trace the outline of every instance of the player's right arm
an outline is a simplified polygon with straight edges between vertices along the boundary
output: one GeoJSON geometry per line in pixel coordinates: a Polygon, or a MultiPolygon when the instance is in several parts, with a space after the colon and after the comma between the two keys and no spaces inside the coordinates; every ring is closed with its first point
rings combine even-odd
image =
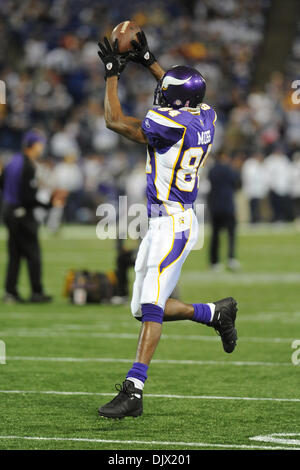
{"type": "MultiPolygon", "coordinates": [[[[105,118],[107,127],[125,137],[138,143],[148,144],[149,142],[142,126],[142,121],[134,117],[124,115],[118,96],[118,78],[123,70],[128,59],[124,59],[118,52],[118,40],[116,39],[112,48],[107,38],[104,38],[104,42],[99,44],[99,56],[103,63],[105,68],[106,89],[105,98],[105,118]]],[[[158,63],[152,53],[150,52],[145,34],[142,32],[137,35],[138,41],[132,41],[135,52],[131,54],[131,60],[140,63],[149,69],[153,75],[157,80],[161,79],[165,72],[158,63]]]]}
{"type": "Polygon", "coordinates": [[[125,137],[138,143],[143,143],[147,144],[147,139],[143,132],[141,125],[142,121],[141,120],[131,116],[126,116],[123,112],[118,95],[118,78],[120,75],[126,64],[122,58],[118,51],[118,40],[116,39],[112,47],[105,36],[103,43],[99,43],[99,50],[98,54],[104,65],[105,69],[106,88],[104,104],[106,127],[120,134],[125,137]]]}
{"type": "Polygon", "coordinates": [[[146,137],[142,129],[142,122],[140,119],[130,116],[124,115],[118,96],[118,79],[116,75],[108,78],[107,77],[106,86],[105,100],[104,105],[106,126],[110,129],[135,142],[147,144],[148,142],[146,137]]]}

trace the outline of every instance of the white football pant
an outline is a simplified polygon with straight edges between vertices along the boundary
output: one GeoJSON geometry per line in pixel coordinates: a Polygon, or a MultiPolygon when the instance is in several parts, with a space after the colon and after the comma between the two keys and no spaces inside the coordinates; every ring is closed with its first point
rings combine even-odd
{"type": "Polygon", "coordinates": [[[150,219],[148,232],[140,245],[135,265],[135,278],[131,306],[131,310],[134,317],[141,318],[142,315],[141,310],[141,304],[154,304],[160,306],[164,311],[165,303],[176,286],[180,275],[181,269],[185,260],[197,241],[198,235],[198,221],[192,208],[187,210],[170,216],[157,217],[150,219]]]}

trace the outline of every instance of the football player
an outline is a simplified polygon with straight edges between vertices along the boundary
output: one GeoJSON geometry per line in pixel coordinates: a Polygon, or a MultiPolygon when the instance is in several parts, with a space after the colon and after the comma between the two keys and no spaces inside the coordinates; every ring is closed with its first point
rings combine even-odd
{"type": "Polygon", "coordinates": [[[198,233],[198,223],[192,206],[197,194],[199,167],[203,166],[211,148],[215,131],[216,113],[211,107],[203,103],[206,87],[205,79],[195,68],[184,66],[176,66],[164,72],[149,49],[144,32],[137,34],[138,41],[131,41],[134,51],[125,58],[118,53],[118,40],[111,46],[107,38],[99,46],[99,55],[105,67],[106,90],[105,97],[105,117],[107,127],[127,138],[147,146],[147,161],[146,165],[149,229],[140,246],[135,265],[135,277],[131,306],[133,316],[142,323],[135,360],[122,385],[116,387],[118,394],[114,399],[98,409],[100,416],[111,418],[137,417],[143,413],[142,395],[149,365],[160,339],[163,321],[188,320],[204,324],[215,329],[221,337],[225,352],[230,353],[235,349],[237,338],[235,326],[237,303],[232,297],[209,303],[187,304],[169,297],[177,284],[183,263],[196,242],[198,233]],[[149,110],[144,121],[124,114],[118,96],[118,79],[129,58],[147,67],[158,82],[154,96],[154,107],[149,110]]]}

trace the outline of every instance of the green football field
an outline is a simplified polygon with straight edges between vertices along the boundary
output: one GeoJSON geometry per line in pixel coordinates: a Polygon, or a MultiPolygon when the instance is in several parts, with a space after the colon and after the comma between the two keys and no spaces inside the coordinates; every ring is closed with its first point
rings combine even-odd
{"type": "MultiPolygon", "coordinates": [[[[239,307],[237,326],[239,337],[237,350],[231,355],[224,354],[219,337],[210,328],[191,322],[175,322],[164,325],[163,336],[149,371],[145,392],[143,417],[114,421],[98,418],[96,409],[114,396],[114,384],[122,381],[134,358],[139,325],[131,316],[129,306],[72,306],[62,296],[63,279],[67,268],[112,269],[114,259],[114,242],[97,240],[94,227],[66,227],[58,237],[43,234],[44,277],[47,290],[56,297],[51,305],[0,305],[0,339],[6,344],[6,364],[0,364],[0,449],[252,449],[300,448],[300,365],[293,365],[292,356],[299,361],[300,355],[292,346],[293,340],[300,340],[300,232],[291,226],[286,228],[242,229],[238,241],[238,253],[243,269],[238,273],[211,273],[207,267],[207,236],[204,249],[191,253],[184,267],[180,283],[180,297],[187,302],[208,302],[230,295],[238,299],[239,307]]],[[[1,227],[0,253],[1,287],[5,262],[5,235],[1,227]]],[[[29,294],[25,265],[21,274],[21,294],[29,294]]]]}

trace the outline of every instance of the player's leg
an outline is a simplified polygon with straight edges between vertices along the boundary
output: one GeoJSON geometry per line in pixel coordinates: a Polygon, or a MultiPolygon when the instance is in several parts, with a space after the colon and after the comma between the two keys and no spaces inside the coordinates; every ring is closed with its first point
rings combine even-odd
{"type": "Polygon", "coordinates": [[[164,315],[163,322],[169,321],[192,320],[194,313],[194,308],[192,304],[188,304],[181,301],[177,299],[169,298],[166,303],[164,311],[164,315]]]}
{"type": "MultiPolygon", "coordinates": [[[[176,251],[176,242],[178,247],[182,246],[182,241],[176,240],[171,252],[161,265],[161,273],[159,277],[159,294],[157,300],[158,305],[164,306],[164,314],[163,321],[189,320],[212,327],[220,334],[223,346],[225,352],[230,353],[235,349],[237,338],[237,333],[235,328],[235,324],[237,309],[237,302],[231,297],[208,303],[196,303],[190,304],[184,303],[178,300],[168,298],[178,281],[182,266],[189,252],[193,247],[197,236],[197,232],[193,224],[191,224],[191,235],[182,252],[175,261],[172,258],[172,253],[178,256],[178,248],[176,251]]],[[[145,298],[141,300],[147,300],[147,293],[145,298]]],[[[146,284],[147,278],[145,278],[145,286],[146,284]]]]}
{"type": "MultiPolygon", "coordinates": [[[[131,416],[135,417],[141,415],[143,411],[142,400],[142,392],[141,388],[136,388],[134,381],[125,380],[118,390],[119,394],[110,402],[99,408],[99,415],[103,417],[119,419],[126,416],[131,416]]],[[[134,317],[141,321],[142,317],[141,306],[141,298],[144,281],[147,271],[147,265],[151,241],[151,231],[149,230],[140,245],[135,264],[135,281],[133,287],[133,291],[131,305],[131,311],[134,317]]],[[[139,344],[147,343],[146,348],[150,350],[148,342],[152,343],[154,335],[152,329],[148,330],[145,335],[144,324],[142,324],[139,340],[139,344]]],[[[146,373],[147,367],[146,362],[139,364],[136,358],[135,369],[135,380],[138,381],[138,377],[145,381],[147,377],[146,373]]],[[[144,362],[147,359],[143,358],[144,362]]],[[[141,385],[144,382],[140,381],[141,385]]]]}
{"type": "Polygon", "coordinates": [[[209,324],[212,320],[215,310],[215,303],[202,303],[188,304],[176,299],[169,298],[166,302],[164,313],[163,321],[170,321],[189,320],[204,324],[209,324]]]}
{"type": "MultiPolygon", "coordinates": [[[[147,321],[142,323],[137,349],[135,362],[141,364],[149,365],[160,339],[162,328],[162,324],[152,321],[147,321]]],[[[127,375],[129,377],[131,373],[130,370],[127,375]]]]}
{"type": "MultiPolygon", "coordinates": [[[[133,288],[133,292],[131,306],[132,313],[136,318],[142,322],[138,343],[135,362],[141,364],[149,365],[161,335],[162,323],[155,321],[143,321],[143,312],[145,314],[145,307],[141,306],[142,291],[147,273],[147,265],[150,247],[152,241],[150,232],[149,232],[141,243],[137,258],[135,268],[135,280],[133,288]]],[[[149,319],[153,320],[153,316],[149,319]]]]}
{"type": "Polygon", "coordinates": [[[230,353],[235,349],[237,338],[237,333],[235,327],[235,323],[237,311],[237,302],[231,296],[208,304],[187,304],[176,299],[168,299],[165,308],[163,322],[167,321],[190,320],[195,322],[204,324],[215,329],[221,337],[223,347],[225,352],[230,353]]]}
{"type": "MultiPolygon", "coordinates": [[[[117,418],[128,416],[138,416],[142,414],[142,390],[147,377],[147,370],[156,348],[159,342],[165,309],[168,317],[183,316],[194,321],[209,324],[217,329],[217,323],[213,323],[214,311],[223,309],[222,321],[227,328],[226,317],[228,299],[212,304],[197,304],[189,305],[173,299],[167,300],[177,283],[183,263],[194,244],[197,238],[197,224],[195,216],[192,211],[188,230],[181,229],[177,231],[178,225],[176,218],[172,217],[172,238],[168,237],[171,228],[170,221],[159,222],[161,226],[154,231],[149,241],[149,255],[140,256],[140,262],[143,258],[143,263],[137,263],[137,270],[143,278],[145,270],[142,266],[147,258],[147,271],[144,279],[140,302],[141,306],[142,318],[136,310],[138,300],[134,300],[135,293],[139,292],[140,283],[135,283],[132,307],[132,314],[143,321],[137,349],[136,359],[116,397],[110,402],[99,409],[99,414],[104,417],[117,418]],[[176,233],[182,231],[182,236],[176,238],[176,233]]],[[[220,319],[219,313],[216,322],[220,319]]]]}
{"type": "MultiPolygon", "coordinates": [[[[173,240],[169,250],[164,244],[161,236],[156,232],[151,241],[156,250],[149,251],[148,267],[143,286],[143,290],[141,298],[143,323],[137,350],[136,361],[127,375],[128,379],[133,381],[137,387],[143,388],[147,375],[147,370],[160,339],[163,321],[190,320],[215,328],[221,336],[225,352],[232,352],[235,347],[237,337],[235,327],[236,309],[236,301],[230,297],[211,303],[203,303],[187,304],[175,299],[169,299],[169,296],[177,284],[183,264],[198,238],[198,225],[194,214],[191,210],[189,226],[184,231],[178,223],[178,217],[173,217],[173,240]],[[161,254],[160,250],[167,254],[157,262],[157,253],[161,254]]],[[[165,237],[168,230],[166,226],[161,228],[165,237]]]]}
{"type": "Polygon", "coordinates": [[[179,224],[178,217],[173,216],[152,220],[148,235],[148,248],[141,245],[136,264],[136,276],[132,304],[132,312],[135,317],[142,321],[142,325],[137,350],[136,359],[128,373],[117,397],[99,409],[99,414],[104,417],[115,418],[121,418],[127,416],[138,416],[142,414],[142,390],[147,377],[147,370],[160,338],[164,313],[165,302],[175,287],[179,278],[181,267],[188,253],[196,241],[198,226],[196,218],[193,211],[187,211],[179,224]],[[142,289],[140,299],[138,299],[141,283],[142,289]],[[176,236],[176,232],[182,232],[182,236],[176,236]],[[141,305],[141,315],[138,311],[141,305]],[[146,275],[144,276],[146,262],[146,275]]]}
{"type": "Polygon", "coordinates": [[[151,233],[149,229],[141,243],[138,251],[134,269],[135,271],[135,280],[133,286],[132,298],[131,303],[131,309],[132,315],[136,318],[140,320],[142,316],[141,307],[141,298],[144,281],[145,277],[147,273],[147,265],[150,247],[151,239],[151,233]]]}
{"type": "MultiPolygon", "coordinates": [[[[182,266],[186,258],[197,240],[198,232],[198,224],[194,213],[191,209],[183,216],[178,216],[169,217],[161,221],[156,221],[158,226],[154,228],[154,232],[151,241],[151,248],[149,253],[147,273],[145,277],[141,299],[142,322],[143,322],[136,355],[136,361],[133,365],[132,369],[128,372],[127,377],[135,382],[136,386],[143,386],[134,379],[136,378],[144,383],[147,377],[147,370],[160,339],[165,307],[167,300],[177,284],[180,274],[182,266]]],[[[211,315],[208,307],[210,320],[211,315]]]]}

